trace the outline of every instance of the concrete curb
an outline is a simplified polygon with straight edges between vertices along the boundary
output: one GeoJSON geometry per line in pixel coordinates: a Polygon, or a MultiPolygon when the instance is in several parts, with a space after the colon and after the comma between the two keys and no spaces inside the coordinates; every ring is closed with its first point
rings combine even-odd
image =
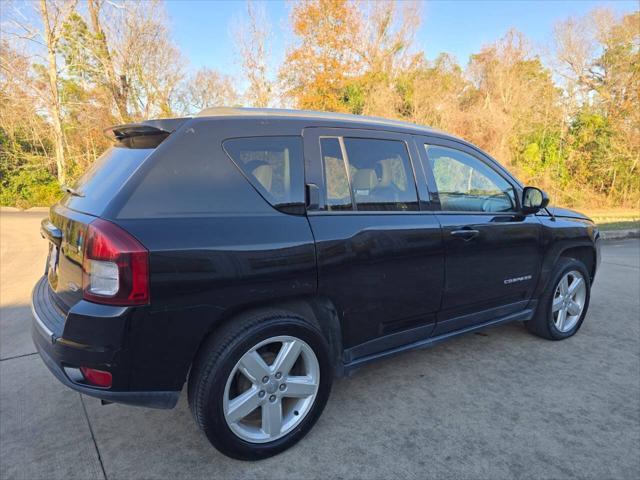
{"type": "Polygon", "coordinates": [[[22,213],[26,212],[41,213],[45,213],[49,211],[49,207],[33,207],[26,209],[22,209],[14,207],[2,206],[0,208],[0,212],[5,213],[22,213]]]}
{"type": "Polygon", "coordinates": [[[601,230],[600,232],[601,236],[604,241],[609,241],[626,239],[633,238],[640,238],[640,229],[630,229],[626,230],[609,230],[611,231],[601,230]]]}

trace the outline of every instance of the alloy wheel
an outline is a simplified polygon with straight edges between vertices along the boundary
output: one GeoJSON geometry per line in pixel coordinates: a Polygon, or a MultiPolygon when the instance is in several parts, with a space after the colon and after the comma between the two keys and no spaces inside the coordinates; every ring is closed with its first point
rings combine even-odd
{"type": "Polygon", "coordinates": [[[320,369],[318,360],[312,348],[301,339],[291,336],[276,336],[260,342],[243,355],[232,370],[226,383],[223,401],[224,416],[229,427],[239,438],[252,443],[262,443],[274,441],[284,436],[298,426],[312,408],[318,390],[320,378],[320,369]]]}
{"type": "Polygon", "coordinates": [[[582,274],[578,271],[572,270],[563,275],[555,290],[552,302],[552,314],[554,324],[558,331],[565,333],[573,329],[579,321],[584,308],[586,297],[586,283],[582,274]]]}

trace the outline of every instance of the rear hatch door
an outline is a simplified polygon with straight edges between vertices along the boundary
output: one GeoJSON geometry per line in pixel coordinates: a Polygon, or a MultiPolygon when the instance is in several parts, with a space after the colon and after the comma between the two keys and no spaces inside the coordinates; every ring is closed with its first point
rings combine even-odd
{"type": "Polygon", "coordinates": [[[95,217],[85,214],[58,205],[51,208],[49,218],[42,220],[41,231],[42,235],[49,240],[49,252],[45,270],[52,292],[54,292],[53,299],[57,306],[66,313],[70,307],[82,299],[82,278],[83,244],[88,226],[95,217]]]}
{"type": "Polygon", "coordinates": [[[59,203],[51,208],[49,218],[43,220],[41,227],[42,236],[49,240],[49,254],[45,270],[55,303],[66,313],[70,307],[82,299],[83,263],[83,249],[89,223],[102,215],[126,182],[162,141],[186,119],[172,119],[164,121],[153,121],[142,124],[121,125],[108,130],[116,140],[116,144],[99,157],[88,171],[71,187],[62,187],[68,192],[59,203]]]}

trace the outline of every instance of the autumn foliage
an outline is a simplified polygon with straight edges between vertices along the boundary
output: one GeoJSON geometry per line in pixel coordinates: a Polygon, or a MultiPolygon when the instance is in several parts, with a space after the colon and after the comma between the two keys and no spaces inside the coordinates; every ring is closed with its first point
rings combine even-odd
{"type": "Polygon", "coordinates": [[[525,182],[547,189],[556,204],[580,207],[622,206],[640,209],[640,12],[615,17],[609,10],[594,10],[590,14],[558,23],[543,56],[521,33],[511,29],[489,45],[480,45],[465,65],[445,52],[429,60],[414,37],[422,14],[417,3],[334,0],[305,0],[292,3],[290,15],[290,43],[281,66],[270,66],[270,25],[264,4],[247,4],[246,14],[234,32],[239,63],[245,73],[242,82],[207,67],[187,75],[186,62],[172,40],[160,2],[41,0],[29,15],[15,13],[3,34],[0,79],[0,168],[3,204],[25,205],[51,202],[58,194],[57,184],[80,175],[108,144],[100,132],[110,124],[159,116],[190,114],[206,106],[225,105],[273,106],[352,113],[399,119],[444,130],[476,143],[514,171],[525,182]],[[36,37],[39,41],[37,49],[29,45],[36,37]]]}

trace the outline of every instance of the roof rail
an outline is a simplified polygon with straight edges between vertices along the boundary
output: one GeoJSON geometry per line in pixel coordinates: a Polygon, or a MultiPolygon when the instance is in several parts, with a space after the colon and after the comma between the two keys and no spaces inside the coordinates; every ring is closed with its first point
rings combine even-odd
{"type": "Polygon", "coordinates": [[[200,117],[233,116],[260,116],[283,117],[310,118],[328,120],[352,122],[365,123],[380,125],[395,126],[405,128],[412,128],[422,130],[435,130],[430,127],[415,124],[408,122],[377,117],[365,116],[343,113],[288,109],[265,108],[229,107],[212,107],[204,109],[195,116],[200,117]]]}

